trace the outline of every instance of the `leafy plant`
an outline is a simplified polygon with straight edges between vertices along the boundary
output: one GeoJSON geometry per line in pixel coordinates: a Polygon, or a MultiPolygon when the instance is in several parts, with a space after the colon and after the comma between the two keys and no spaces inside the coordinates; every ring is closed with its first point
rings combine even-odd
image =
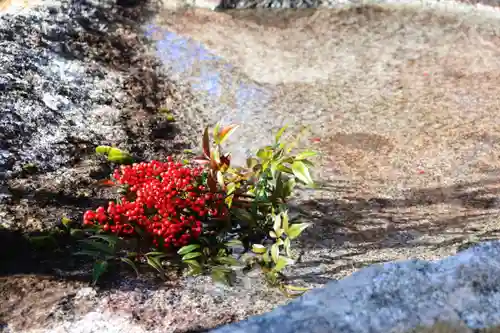
{"type": "Polygon", "coordinates": [[[291,252],[291,241],[297,238],[301,233],[305,229],[310,225],[306,223],[289,224],[289,219],[286,211],[276,215],[273,213],[273,229],[268,233],[273,244],[269,247],[267,247],[261,244],[252,244],[252,251],[260,256],[260,264],[265,270],[267,277],[271,282],[275,282],[281,272],[286,266],[294,264],[291,252]]]}
{"type": "MultiPolygon", "coordinates": [[[[291,256],[291,240],[296,239],[309,224],[303,223],[290,224],[287,209],[287,202],[297,183],[314,186],[309,169],[313,164],[309,159],[317,153],[307,150],[294,155],[290,154],[296,146],[304,129],[289,143],[283,143],[281,140],[287,127],[283,127],[276,135],[274,144],[258,150],[255,157],[247,159],[247,167],[231,167],[230,162],[230,154],[222,154],[221,144],[238,128],[234,125],[222,128],[218,124],[213,131],[214,144],[210,145],[208,127],[204,132],[202,141],[203,153],[194,160],[206,167],[207,184],[212,192],[221,192],[225,194],[224,202],[230,210],[224,222],[218,224],[218,229],[213,233],[219,237],[210,247],[221,248],[217,254],[217,258],[224,257],[237,260],[230,256],[231,250],[219,243],[227,241],[234,232],[239,235],[239,240],[247,252],[250,248],[260,256],[259,260],[250,260],[251,264],[258,263],[263,269],[269,281],[276,284],[283,269],[294,262],[291,256]],[[262,244],[263,239],[269,244],[274,243],[267,246],[262,244]],[[288,256],[279,255],[284,251],[288,256]]],[[[199,255],[196,261],[196,267],[213,266],[205,256],[199,255]]],[[[239,266],[240,262],[232,261],[230,266],[239,266]]]]}
{"type": "Polygon", "coordinates": [[[110,266],[110,262],[115,262],[117,261],[122,262],[128,265],[139,275],[138,268],[134,262],[136,253],[132,252],[124,252],[119,250],[120,246],[117,246],[121,240],[120,238],[114,235],[107,235],[98,233],[91,236],[86,239],[80,241],[82,249],[74,254],[93,257],[95,261],[93,266],[92,281],[94,286],[98,281],[108,270],[110,266]]]}
{"type": "Polygon", "coordinates": [[[77,225],[70,219],[64,216],[61,220],[61,224],[55,227],[50,230],[38,235],[26,236],[27,240],[36,248],[43,249],[52,249],[59,252],[62,238],[70,236],[74,239],[77,239],[83,237],[83,230],[77,225]]]}
{"type": "MultiPolygon", "coordinates": [[[[199,155],[187,150],[188,157],[177,163],[171,156],[166,162],[154,161],[124,166],[114,171],[112,182],[120,187],[121,200],[110,203],[107,208],[102,207],[84,214],[84,225],[110,234],[108,238],[98,234],[81,243],[91,248],[80,254],[92,255],[96,260],[94,271],[94,283],[107,269],[110,261],[119,260],[130,265],[137,271],[136,262],[144,262],[165,276],[164,264],[166,259],[171,262],[178,260],[188,267],[188,274],[193,275],[209,273],[214,280],[230,284],[236,268],[261,267],[268,281],[292,296],[303,292],[304,288],[284,285],[282,270],[295,263],[291,247],[293,242],[310,224],[290,220],[288,213],[288,202],[297,184],[314,187],[310,169],[314,165],[310,159],[317,154],[311,150],[296,151],[305,127],[287,143],[283,138],[288,127],[281,128],[276,135],[274,143],[258,150],[255,156],[248,158],[246,166],[231,166],[231,155],[223,152],[222,145],[239,126],[233,125],[223,127],[217,123],[210,138],[209,128],[205,128],[202,137],[202,148],[199,155]],[[145,242],[150,251],[134,252],[132,256],[118,256],[115,249],[117,240],[135,238],[145,242]]],[[[114,147],[100,146],[95,151],[108,155],[108,159],[114,163],[131,157],[114,147]]]]}
{"type": "Polygon", "coordinates": [[[22,166],[22,170],[26,173],[29,174],[36,173],[38,170],[38,168],[36,164],[32,163],[27,163],[22,166]]]}
{"type": "Polygon", "coordinates": [[[96,149],[96,153],[100,155],[106,155],[108,161],[111,162],[121,164],[130,164],[134,162],[134,160],[132,156],[128,153],[117,148],[109,146],[98,146],[96,149]]]}
{"type": "Polygon", "coordinates": [[[164,115],[167,121],[171,122],[175,122],[175,118],[173,114],[172,114],[168,108],[160,108],[159,111],[162,115],[164,115]]]}

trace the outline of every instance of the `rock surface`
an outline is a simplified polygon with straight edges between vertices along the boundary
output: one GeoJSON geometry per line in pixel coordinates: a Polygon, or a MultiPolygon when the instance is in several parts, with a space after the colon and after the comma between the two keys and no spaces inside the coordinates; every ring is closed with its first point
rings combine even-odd
{"type": "MultiPolygon", "coordinates": [[[[159,61],[149,55],[145,37],[138,28],[153,10],[154,4],[130,8],[118,7],[111,1],[103,1],[95,4],[90,1],[42,1],[39,5],[22,11],[1,13],[0,21],[0,225],[9,228],[21,228],[25,231],[37,230],[52,226],[65,214],[78,219],[83,209],[96,205],[92,198],[106,198],[109,194],[95,186],[96,181],[109,176],[109,167],[95,157],[94,148],[99,145],[113,145],[131,152],[137,160],[158,158],[192,146],[192,138],[181,133],[158,110],[168,102],[171,110],[180,120],[185,109],[179,106],[178,100],[186,101],[190,98],[178,90],[162,73],[159,61]]],[[[185,131],[200,124],[192,123],[183,127],[185,131]]]]}
{"type": "Polygon", "coordinates": [[[99,185],[99,181],[110,176],[110,165],[95,157],[94,149],[99,144],[115,145],[130,152],[139,160],[161,159],[193,146],[197,141],[203,119],[190,102],[191,94],[179,84],[173,85],[163,73],[161,65],[149,51],[141,26],[155,8],[155,1],[133,6],[117,6],[111,1],[41,1],[40,6],[23,11],[0,14],[0,148],[1,193],[0,214],[0,332],[19,332],[177,332],[231,322],[272,309],[273,305],[285,301],[283,296],[271,290],[257,278],[245,277],[236,288],[227,288],[212,284],[205,276],[195,279],[175,276],[164,285],[147,273],[138,279],[124,271],[122,276],[113,276],[99,288],[89,288],[90,266],[75,259],[65,246],[53,252],[33,250],[18,230],[30,235],[59,224],[63,215],[79,223],[83,211],[107,203],[114,193],[99,185]],[[179,126],[173,125],[158,110],[164,106],[172,112],[179,126]]]}
{"type": "MultiPolygon", "coordinates": [[[[172,29],[208,46],[234,67],[226,72],[233,80],[238,72],[247,71],[246,79],[235,83],[258,83],[267,80],[279,90],[275,113],[263,112],[259,104],[229,102],[234,117],[250,125],[246,136],[260,139],[277,125],[276,113],[296,114],[296,122],[322,123],[321,148],[327,158],[337,153],[335,167],[345,161],[340,172],[349,182],[336,181],[301,208],[309,214],[305,218],[315,223],[299,245],[305,254],[288,275],[293,283],[319,287],[371,263],[410,258],[431,260],[454,254],[457,246],[472,236],[498,238],[498,209],[492,197],[498,196],[498,174],[489,180],[458,157],[479,150],[490,170],[496,163],[497,113],[487,114],[484,105],[497,105],[497,35],[472,28],[467,22],[442,18],[438,14],[356,9],[332,14],[328,11],[316,13],[317,22],[301,17],[302,26],[287,18],[260,31],[252,23],[232,22],[230,17],[213,12],[202,16],[190,11],[180,13],[185,17],[174,22],[172,29]],[[328,74],[336,81],[347,84],[338,93],[325,94],[321,89],[333,89],[336,85],[301,82],[305,68],[319,66],[316,77],[328,74]],[[413,88],[408,96],[398,86],[403,70],[396,66],[415,54],[420,61],[406,75],[413,88]],[[305,29],[313,29],[315,38],[308,37],[308,45],[325,47],[324,52],[313,52],[302,44],[305,29]],[[386,187],[389,194],[370,189],[373,179],[386,187]],[[431,133],[414,130],[415,125],[427,130],[430,123],[443,125],[431,133]],[[399,98],[409,97],[408,112],[401,114],[399,98]],[[417,142],[416,154],[405,156],[407,145],[417,142]],[[391,194],[401,184],[405,191],[396,197],[391,194]],[[348,53],[328,51],[332,41],[340,44],[329,50],[343,50],[348,53]],[[319,55],[334,55],[333,59],[314,59],[319,55]],[[375,97],[383,93],[389,106],[375,97]],[[425,169],[425,174],[416,173],[417,167],[425,169]],[[421,74],[431,71],[432,80],[421,74]],[[468,183],[454,184],[460,177],[468,183]],[[444,66],[444,72],[429,69],[444,66]],[[386,174],[402,178],[388,180],[386,174]],[[452,53],[444,55],[448,44],[452,53]],[[364,85],[374,89],[357,89],[364,85]]],[[[45,131],[35,125],[20,103],[18,112],[29,121],[14,123],[29,134],[0,147],[14,156],[13,163],[4,165],[11,198],[0,207],[0,223],[28,230],[56,224],[64,214],[79,222],[82,210],[104,203],[109,195],[94,184],[110,173],[92,154],[94,145],[115,143],[144,159],[159,158],[181,148],[187,142],[196,142],[199,126],[205,117],[216,120],[227,110],[213,107],[201,98],[196,102],[204,111],[198,113],[190,95],[180,90],[183,80],[170,84],[160,74],[163,69],[150,55],[142,39],[143,32],[128,22],[143,23],[140,13],[103,2],[78,1],[43,2],[42,7],[17,16],[0,18],[9,28],[23,32],[4,40],[16,39],[13,48],[36,65],[26,68],[9,60],[10,71],[21,67],[26,78],[7,78],[16,84],[24,80],[31,84],[9,91],[4,110],[10,110],[12,102],[32,92],[40,125],[60,132],[45,131]],[[43,72],[61,57],[80,68],[94,68],[105,77],[69,70],[65,75],[85,80],[81,87],[71,83],[72,92],[85,98],[67,105],[54,95],[66,76],[43,72]],[[60,133],[63,140],[75,135],[89,141],[64,142],[58,146],[40,145],[49,135],[33,140],[32,135],[60,133]],[[183,131],[177,135],[155,111],[164,103],[174,114],[183,131]],[[107,110],[102,115],[110,127],[100,128],[94,122],[85,128],[97,108],[107,110]],[[32,161],[21,153],[31,153],[40,171],[23,173],[23,164],[32,161]],[[46,97],[36,82],[45,82],[51,95],[46,97]],[[76,114],[81,126],[73,126],[68,118],[76,114]],[[108,95],[126,97],[108,104],[108,95]],[[50,61],[38,65],[38,52],[50,61]],[[41,28],[56,25],[48,35],[41,28]],[[22,45],[37,47],[35,51],[25,50],[22,45]],[[76,149],[69,159],[66,149],[76,149]],[[48,156],[53,156],[56,163],[51,165],[48,156]],[[62,126],[52,128],[52,120],[62,126]],[[70,114],[58,114],[59,108],[70,114]]],[[[0,329],[10,333],[171,332],[194,332],[266,312],[288,301],[281,294],[261,283],[259,276],[244,276],[235,287],[224,288],[203,277],[194,279],[176,276],[164,285],[149,275],[135,278],[125,269],[98,288],[89,288],[87,265],[68,272],[69,254],[54,253],[54,258],[33,259],[28,266],[24,255],[13,256],[8,263],[0,257],[0,329]]],[[[0,233],[1,256],[21,247],[16,241],[5,242],[0,233]]],[[[329,160],[319,172],[331,176],[329,160]]]]}
{"type": "Polygon", "coordinates": [[[0,150],[0,172],[5,178],[12,172],[21,172],[24,165],[29,163],[44,171],[52,171],[65,165],[72,159],[75,148],[83,144],[100,141],[107,141],[115,144],[126,141],[126,134],[120,124],[120,111],[108,107],[121,97],[115,93],[122,87],[124,77],[118,73],[99,68],[90,62],[75,61],[70,59],[61,51],[71,34],[80,34],[84,29],[75,25],[68,29],[67,15],[61,13],[69,8],[61,8],[54,7],[38,11],[38,15],[22,16],[4,15],[0,21],[0,61],[2,68],[0,75],[0,110],[0,139],[2,143],[0,150]]]}
{"type": "Polygon", "coordinates": [[[436,321],[462,322],[474,329],[495,326],[500,323],[500,242],[491,242],[482,244],[451,257],[435,262],[414,260],[375,265],[361,270],[342,280],[328,283],[324,288],[313,290],[302,297],[269,313],[211,331],[215,333],[256,333],[260,332],[279,333],[296,333],[303,332],[326,333],[369,333],[404,332],[420,325],[432,326],[436,321]]]}

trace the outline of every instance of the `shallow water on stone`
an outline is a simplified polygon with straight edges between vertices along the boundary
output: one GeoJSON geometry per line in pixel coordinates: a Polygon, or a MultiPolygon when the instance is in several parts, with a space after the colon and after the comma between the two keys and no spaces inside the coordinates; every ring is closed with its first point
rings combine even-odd
{"type": "Polygon", "coordinates": [[[235,133],[228,147],[233,155],[233,161],[241,163],[253,151],[264,144],[264,136],[244,135],[246,125],[261,119],[263,134],[271,129],[265,127],[265,119],[273,119],[268,107],[272,93],[272,89],[263,86],[241,76],[235,67],[220,57],[213,54],[201,43],[167,30],[152,24],[147,29],[147,35],[155,41],[157,55],[165,65],[166,70],[173,79],[189,86],[195,95],[199,99],[197,103],[207,110],[204,115],[211,124],[220,121],[224,124],[236,123],[241,125],[239,133],[235,133]]]}

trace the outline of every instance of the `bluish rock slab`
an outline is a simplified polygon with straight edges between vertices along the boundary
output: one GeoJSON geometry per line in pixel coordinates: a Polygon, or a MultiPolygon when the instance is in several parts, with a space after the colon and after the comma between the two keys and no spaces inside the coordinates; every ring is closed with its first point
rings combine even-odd
{"type": "Polygon", "coordinates": [[[432,262],[413,260],[374,265],[359,271],[347,278],[329,283],[323,288],[313,290],[284,306],[278,308],[269,313],[213,330],[212,333],[300,333],[304,332],[317,333],[374,333],[403,332],[421,325],[431,325],[438,321],[461,321],[471,328],[491,327],[500,324],[500,242],[496,241],[483,244],[439,261],[432,262]]]}

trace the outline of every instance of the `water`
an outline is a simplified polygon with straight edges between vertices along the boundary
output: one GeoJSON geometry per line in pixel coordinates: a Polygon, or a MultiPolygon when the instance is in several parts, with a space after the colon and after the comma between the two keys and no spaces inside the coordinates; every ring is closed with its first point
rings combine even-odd
{"type": "Polygon", "coordinates": [[[263,122],[259,119],[270,119],[270,114],[268,106],[272,92],[250,80],[240,76],[235,68],[220,57],[210,53],[204,45],[199,42],[179,35],[169,31],[165,31],[154,25],[150,25],[147,30],[147,37],[155,35],[157,56],[162,60],[170,77],[177,81],[189,84],[194,93],[211,109],[209,116],[211,122],[220,121],[224,124],[236,123],[241,125],[239,131],[234,134],[233,140],[229,143],[227,148],[232,152],[234,164],[243,164],[246,157],[267,142],[264,142],[265,135],[245,135],[245,128],[252,127],[250,123],[258,121],[263,122]]]}

